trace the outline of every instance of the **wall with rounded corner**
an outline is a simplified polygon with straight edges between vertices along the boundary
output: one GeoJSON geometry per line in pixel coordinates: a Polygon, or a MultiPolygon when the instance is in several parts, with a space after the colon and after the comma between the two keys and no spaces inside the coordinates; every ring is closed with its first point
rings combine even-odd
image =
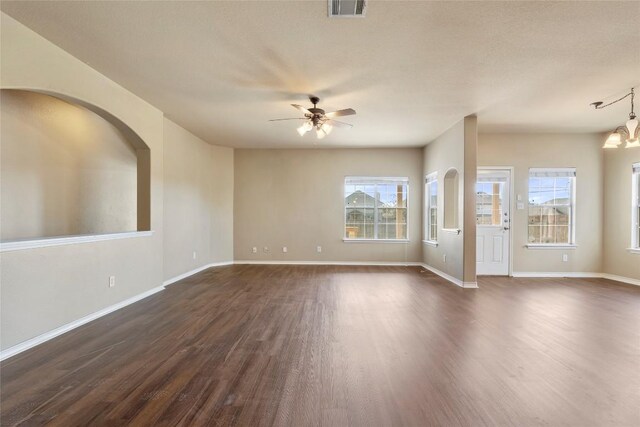
{"type": "Polygon", "coordinates": [[[437,172],[438,180],[438,241],[436,245],[425,242],[423,246],[423,262],[431,268],[452,277],[465,287],[476,287],[476,258],[475,193],[477,142],[477,117],[467,116],[425,147],[423,153],[424,176],[437,172]]]}
{"type": "Polygon", "coordinates": [[[138,222],[140,228],[153,231],[138,237],[11,251],[0,253],[2,268],[0,273],[1,311],[0,348],[5,349],[88,315],[161,286],[163,281],[162,263],[163,219],[163,113],[157,109],[42,37],[3,13],[1,17],[1,37],[2,67],[0,75],[0,87],[4,89],[25,89],[77,100],[100,111],[106,112],[128,127],[149,148],[141,157],[139,170],[148,168],[146,175],[148,182],[139,182],[138,200],[147,200],[147,213],[138,204],[137,211],[144,219],[138,222]],[[109,287],[109,276],[115,276],[115,287],[109,287]]]}
{"type": "Polygon", "coordinates": [[[53,96],[30,91],[3,89],[0,96],[2,123],[0,130],[0,215],[2,222],[0,229],[0,240],[34,239],[43,237],[127,232],[138,230],[137,205],[137,148],[120,130],[106,119],[82,106],[53,96]]]}

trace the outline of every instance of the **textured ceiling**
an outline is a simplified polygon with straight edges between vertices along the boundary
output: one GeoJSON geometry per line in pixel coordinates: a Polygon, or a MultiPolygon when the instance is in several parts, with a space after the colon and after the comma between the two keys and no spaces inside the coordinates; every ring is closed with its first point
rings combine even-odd
{"type": "Polygon", "coordinates": [[[168,117],[210,143],[238,147],[371,146],[419,146],[429,142],[467,114],[478,113],[481,132],[600,132],[624,122],[628,112],[628,102],[597,112],[588,107],[591,101],[619,97],[635,84],[640,91],[640,2],[427,2],[371,1],[364,19],[327,19],[326,0],[315,1],[151,2],[71,2],[1,1],[2,10],[165,112],[168,117]],[[270,118],[297,117],[290,103],[307,104],[307,93],[321,96],[321,107],[328,110],[353,107],[359,114],[345,119],[355,125],[351,130],[338,129],[319,143],[311,133],[302,138],[295,132],[296,122],[267,122],[270,118]]]}

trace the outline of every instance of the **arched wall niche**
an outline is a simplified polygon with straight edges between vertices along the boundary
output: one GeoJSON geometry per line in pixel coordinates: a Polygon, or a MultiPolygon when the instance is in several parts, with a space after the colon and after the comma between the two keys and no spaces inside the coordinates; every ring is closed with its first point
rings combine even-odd
{"type": "Polygon", "coordinates": [[[459,228],[459,179],[459,174],[456,168],[451,168],[446,171],[443,182],[444,182],[444,214],[443,229],[458,230],[459,228]]]}
{"type": "Polygon", "coordinates": [[[1,231],[3,241],[27,240],[83,234],[95,235],[137,231],[149,231],[151,227],[150,202],[150,149],[143,139],[122,120],[100,107],[68,95],[39,89],[4,87],[0,91],[2,106],[2,205],[3,221],[1,231]]]}

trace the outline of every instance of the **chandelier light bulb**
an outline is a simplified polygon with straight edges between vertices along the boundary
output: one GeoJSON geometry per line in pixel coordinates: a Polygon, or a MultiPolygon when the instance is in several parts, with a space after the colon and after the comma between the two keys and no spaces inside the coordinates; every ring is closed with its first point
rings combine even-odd
{"type": "Polygon", "coordinates": [[[640,147],[640,140],[637,135],[635,138],[630,138],[626,140],[626,144],[625,148],[635,148],[640,147]]]}
{"type": "Polygon", "coordinates": [[[626,127],[628,131],[630,140],[636,139],[637,141],[638,137],[638,133],[637,135],[639,123],[638,119],[634,116],[632,116],[626,123],[626,127]]]}
{"type": "Polygon", "coordinates": [[[609,135],[603,147],[604,148],[617,148],[621,143],[621,137],[620,133],[616,132],[614,132],[609,135]]]}

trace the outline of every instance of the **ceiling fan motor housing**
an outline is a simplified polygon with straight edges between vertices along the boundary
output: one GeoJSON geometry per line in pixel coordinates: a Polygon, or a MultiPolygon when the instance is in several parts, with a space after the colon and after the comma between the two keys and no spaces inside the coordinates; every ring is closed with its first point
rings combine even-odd
{"type": "Polygon", "coordinates": [[[309,117],[312,121],[314,125],[317,125],[319,121],[323,118],[325,113],[324,110],[317,108],[309,108],[308,110],[312,115],[309,117]]]}

